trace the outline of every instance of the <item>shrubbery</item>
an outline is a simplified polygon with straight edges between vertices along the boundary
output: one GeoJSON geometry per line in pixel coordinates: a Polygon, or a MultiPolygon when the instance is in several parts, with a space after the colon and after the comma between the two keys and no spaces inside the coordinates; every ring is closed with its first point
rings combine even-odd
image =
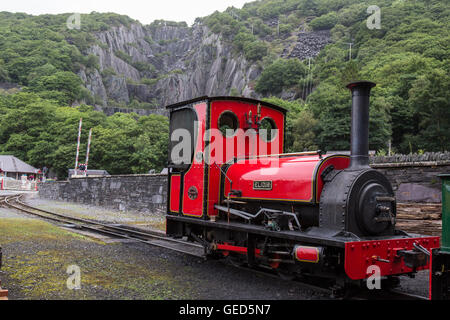
{"type": "Polygon", "coordinates": [[[39,168],[46,166],[54,170],[60,178],[66,178],[68,168],[73,167],[76,147],[76,139],[79,119],[83,118],[82,144],[80,158],[85,157],[88,128],[93,128],[93,137],[89,164],[91,168],[104,169],[113,174],[126,173],[145,173],[152,169],[160,170],[165,166],[167,149],[168,133],[168,120],[165,116],[153,115],[139,117],[135,114],[118,114],[108,117],[101,112],[93,111],[92,107],[83,105],[76,108],[62,107],[56,101],[40,98],[44,91],[37,93],[19,93],[12,95],[0,95],[0,142],[0,153],[7,154],[12,154],[39,168]]]}
{"type": "Polygon", "coordinates": [[[306,66],[298,59],[278,59],[268,66],[264,70],[256,85],[256,91],[265,94],[269,93],[276,94],[280,93],[285,88],[289,88],[298,84],[300,80],[306,76],[307,72],[306,66]]]}
{"type": "Polygon", "coordinates": [[[334,27],[337,22],[337,18],[338,16],[335,12],[331,12],[329,13],[321,16],[312,20],[309,25],[315,30],[332,29],[330,28],[334,27]]]}

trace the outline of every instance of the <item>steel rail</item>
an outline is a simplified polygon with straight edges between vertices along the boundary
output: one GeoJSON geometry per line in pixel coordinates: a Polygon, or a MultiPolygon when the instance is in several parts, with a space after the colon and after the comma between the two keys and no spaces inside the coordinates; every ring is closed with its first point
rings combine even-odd
{"type": "Polygon", "coordinates": [[[9,207],[39,217],[57,222],[75,225],[78,228],[117,237],[138,241],[146,244],[168,249],[197,257],[205,257],[201,254],[175,247],[176,245],[189,247],[193,249],[204,249],[201,245],[180,240],[174,239],[159,235],[154,232],[139,231],[123,227],[116,226],[86,219],[69,216],[37,208],[24,203],[21,200],[22,195],[15,195],[4,196],[0,201],[4,203],[9,207]],[[11,203],[13,201],[17,202],[15,204],[11,203]]]}
{"type": "MultiPolygon", "coordinates": [[[[182,253],[204,258],[204,256],[187,251],[156,243],[153,243],[148,240],[142,239],[142,237],[153,238],[157,240],[180,244],[198,248],[204,248],[197,244],[184,242],[184,241],[164,237],[152,233],[142,232],[85,219],[67,216],[30,206],[20,201],[21,195],[17,195],[0,196],[0,203],[5,203],[7,206],[29,214],[37,216],[57,222],[62,222],[72,224],[75,220],[77,227],[95,232],[138,241],[146,244],[168,249],[182,253]],[[20,206],[9,203],[13,198],[20,206]],[[34,212],[30,210],[41,212],[41,213],[34,212]],[[138,235],[134,238],[132,235],[138,235]]],[[[293,281],[305,287],[305,288],[324,293],[329,293],[331,297],[346,300],[389,300],[393,299],[398,300],[426,300],[425,297],[407,293],[401,292],[395,289],[385,290],[375,290],[372,292],[365,290],[354,292],[350,296],[342,297],[338,297],[334,296],[332,289],[300,279],[284,279],[278,274],[274,273],[274,270],[264,270],[264,268],[252,268],[239,263],[230,263],[236,268],[283,280],[287,282],[293,281]]]]}

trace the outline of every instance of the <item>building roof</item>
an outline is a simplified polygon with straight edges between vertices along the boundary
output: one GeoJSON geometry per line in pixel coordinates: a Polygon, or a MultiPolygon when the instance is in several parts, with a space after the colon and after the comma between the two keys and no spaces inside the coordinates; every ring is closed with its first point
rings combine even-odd
{"type": "Polygon", "coordinates": [[[38,171],[39,170],[12,155],[0,155],[0,169],[6,172],[30,173],[37,173],[38,171]]]}

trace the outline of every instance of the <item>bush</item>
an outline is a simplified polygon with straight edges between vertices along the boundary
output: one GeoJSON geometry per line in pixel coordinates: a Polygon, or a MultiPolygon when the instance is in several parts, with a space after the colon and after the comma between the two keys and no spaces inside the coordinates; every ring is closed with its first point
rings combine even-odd
{"type": "Polygon", "coordinates": [[[299,59],[277,59],[263,71],[256,85],[256,91],[264,94],[268,93],[279,94],[284,88],[288,88],[297,85],[301,79],[305,76],[307,72],[306,67],[299,59]]]}
{"type": "Polygon", "coordinates": [[[120,50],[118,50],[114,52],[115,55],[122,60],[128,63],[128,64],[132,64],[132,57],[127,54],[124,52],[120,50]]]}
{"type": "Polygon", "coordinates": [[[331,29],[335,26],[337,22],[338,16],[335,12],[331,12],[329,13],[321,16],[312,20],[309,25],[315,30],[331,29]]]}
{"type": "Polygon", "coordinates": [[[246,59],[250,61],[256,61],[261,59],[265,56],[267,55],[268,49],[265,43],[261,41],[256,41],[254,42],[246,43],[244,46],[244,54],[246,59]]]}
{"type": "Polygon", "coordinates": [[[58,101],[63,102],[66,104],[70,104],[80,97],[82,80],[78,76],[71,72],[62,72],[57,72],[52,75],[46,76],[42,76],[34,80],[30,85],[30,89],[36,92],[45,91],[55,91],[62,95],[66,98],[63,98],[59,95],[58,101]]]}

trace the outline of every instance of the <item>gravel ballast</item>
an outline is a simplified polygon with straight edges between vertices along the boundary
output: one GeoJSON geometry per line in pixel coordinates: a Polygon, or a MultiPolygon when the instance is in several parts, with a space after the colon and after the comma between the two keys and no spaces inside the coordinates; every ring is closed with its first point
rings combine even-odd
{"type": "MultiPolygon", "coordinates": [[[[329,295],[323,292],[311,289],[299,283],[266,276],[249,270],[238,269],[222,261],[212,260],[207,261],[160,248],[134,242],[109,242],[72,232],[50,223],[23,214],[10,209],[0,208],[0,244],[3,249],[3,267],[0,273],[3,287],[9,289],[9,299],[143,299],[147,300],[164,299],[195,299],[234,300],[249,299],[254,300],[287,299],[301,300],[318,299],[330,299],[329,295]],[[69,266],[78,266],[81,274],[81,289],[71,290],[67,288],[67,281],[70,276],[67,272],[69,266]]],[[[112,212],[107,209],[63,202],[45,200],[28,196],[26,201],[31,205],[52,211],[74,216],[164,230],[164,215],[144,215],[134,212],[112,212]]],[[[409,293],[426,296],[428,288],[428,272],[420,272],[414,280],[403,276],[400,289],[409,293]]]]}
{"type": "Polygon", "coordinates": [[[140,243],[118,243],[106,244],[60,228],[47,222],[28,218],[5,218],[0,214],[0,242],[3,248],[3,266],[0,276],[3,287],[9,289],[9,299],[200,299],[327,299],[328,295],[304,288],[301,284],[267,277],[251,271],[239,269],[219,261],[208,261],[140,243]],[[70,265],[78,266],[81,274],[81,290],[69,290],[66,284],[70,275],[66,271],[70,265]]]}

